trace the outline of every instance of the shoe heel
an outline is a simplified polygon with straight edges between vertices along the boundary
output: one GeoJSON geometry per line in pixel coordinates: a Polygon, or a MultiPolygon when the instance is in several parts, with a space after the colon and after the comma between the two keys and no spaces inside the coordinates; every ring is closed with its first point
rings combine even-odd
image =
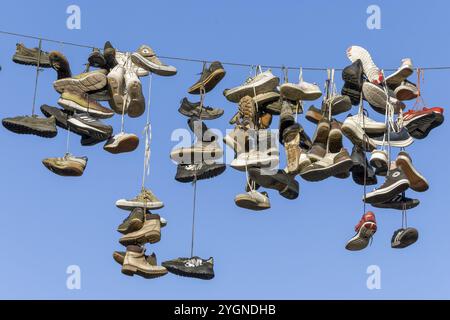
{"type": "Polygon", "coordinates": [[[130,265],[123,265],[122,268],[121,272],[126,275],[131,276],[135,276],[133,275],[137,272],[137,268],[130,265]]]}

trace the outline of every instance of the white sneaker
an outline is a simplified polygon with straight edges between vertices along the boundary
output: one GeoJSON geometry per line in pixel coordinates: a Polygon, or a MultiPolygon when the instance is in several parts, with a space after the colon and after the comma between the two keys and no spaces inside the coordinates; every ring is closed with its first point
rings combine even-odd
{"type": "Polygon", "coordinates": [[[275,148],[271,148],[265,151],[253,150],[247,153],[245,152],[240,154],[232,161],[230,165],[235,169],[239,171],[245,171],[247,168],[256,166],[262,168],[273,168],[279,165],[279,151],[275,148]]]}
{"type": "Polygon", "coordinates": [[[388,168],[388,159],[386,151],[382,150],[373,150],[369,161],[370,165],[374,168],[377,175],[384,176],[386,175],[388,168]]]}
{"type": "MultiPolygon", "coordinates": [[[[124,66],[126,65],[128,61],[131,61],[131,55],[129,58],[126,53],[121,53],[123,52],[116,51],[116,53],[115,57],[118,64],[124,66]]],[[[149,71],[146,70],[140,67],[139,67],[133,63],[131,65],[133,69],[139,77],[143,77],[149,75],[149,71]]]]}
{"type": "Polygon", "coordinates": [[[352,46],[347,49],[347,55],[352,63],[358,60],[361,60],[363,66],[363,70],[369,81],[376,84],[380,84],[383,80],[383,76],[381,70],[376,66],[371,57],[369,52],[365,49],[359,46],[352,46]]]}
{"type": "Polygon", "coordinates": [[[124,77],[126,89],[128,96],[128,105],[127,112],[129,117],[135,118],[141,116],[145,111],[145,99],[142,92],[142,86],[141,82],[136,73],[134,69],[127,66],[124,77]]]}
{"type": "Polygon", "coordinates": [[[242,194],[238,194],[235,198],[235,202],[237,206],[247,209],[258,211],[268,209],[270,208],[270,201],[266,192],[261,193],[255,190],[250,191],[242,194]]]}
{"type": "Polygon", "coordinates": [[[303,100],[312,101],[317,99],[321,97],[322,93],[318,85],[302,81],[298,84],[290,83],[285,83],[280,86],[280,91],[281,95],[287,99],[295,101],[303,100]]]}
{"type": "Polygon", "coordinates": [[[384,133],[386,129],[386,125],[382,122],[378,122],[371,119],[363,114],[359,114],[349,117],[351,118],[357,123],[365,130],[365,132],[369,134],[380,135],[384,133]]]}
{"type": "Polygon", "coordinates": [[[125,84],[124,79],[125,69],[122,64],[118,64],[108,73],[107,78],[108,87],[108,91],[112,99],[110,101],[110,107],[118,114],[122,114],[123,112],[127,113],[127,110],[124,111],[123,108],[125,107],[124,102],[125,84]]]}
{"type": "Polygon", "coordinates": [[[116,154],[134,151],[138,147],[139,143],[139,138],[134,134],[130,134],[121,132],[121,133],[115,135],[108,140],[107,141],[104,146],[104,150],[114,154],[116,154]]]}
{"type": "Polygon", "coordinates": [[[390,103],[394,108],[394,113],[397,114],[407,106],[396,98],[390,95],[388,96],[385,91],[382,87],[376,84],[369,82],[364,82],[362,90],[364,98],[372,107],[376,111],[381,114],[385,114],[388,98],[390,103]]]}
{"type": "Polygon", "coordinates": [[[241,98],[247,95],[253,97],[258,94],[270,92],[275,90],[279,83],[279,78],[274,76],[270,70],[268,70],[259,74],[254,77],[250,77],[240,86],[230,89],[224,90],[223,94],[229,101],[233,102],[238,103],[241,98]]]}
{"type": "Polygon", "coordinates": [[[352,118],[354,117],[347,117],[343,123],[341,129],[344,135],[355,145],[359,146],[364,149],[366,149],[370,151],[376,148],[376,144],[371,138],[366,135],[364,130],[359,123],[352,118]]]}
{"type": "Polygon", "coordinates": [[[412,60],[409,58],[404,58],[401,62],[401,66],[392,74],[385,78],[386,82],[386,83],[391,89],[395,89],[398,86],[405,80],[414,72],[413,67],[412,60]]]}

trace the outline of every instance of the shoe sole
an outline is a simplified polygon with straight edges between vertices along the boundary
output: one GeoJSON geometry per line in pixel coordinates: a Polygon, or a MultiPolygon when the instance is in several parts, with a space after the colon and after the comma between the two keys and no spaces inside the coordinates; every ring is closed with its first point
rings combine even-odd
{"type": "Polygon", "coordinates": [[[247,85],[236,88],[231,90],[224,95],[229,101],[233,102],[238,103],[242,97],[247,96],[253,97],[258,94],[265,93],[272,91],[276,88],[279,83],[279,78],[273,76],[273,77],[261,79],[257,82],[251,85],[247,85]]]}
{"type": "Polygon", "coordinates": [[[425,178],[415,169],[411,161],[405,156],[399,155],[396,161],[396,165],[401,168],[407,177],[410,183],[410,188],[417,192],[424,192],[429,189],[429,185],[425,178]]]}
{"type": "Polygon", "coordinates": [[[347,112],[352,109],[352,104],[350,98],[349,100],[345,99],[346,95],[339,97],[333,105],[332,104],[331,110],[331,114],[334,115],[338,115],[347,112]],[[346,102],[347,100],[349,104],[347,106],[346,102]]]}
{"type": "Polygon", "coordinates": [[[394,92],[398,100],[405,101],[416,99],[418,96],[418,91],[410,88],[406,86],[399,86],[394,92]]]}
{"type": "Polygon", "coordinates": [[[66,89],[76,91],[86,92],[98,90],[102,89],[107,85],[107,80],[105,74],[99,72],[95,72],[85,76],[81,78],[66,78],[55,81],[53,84],[55,90],[60,93],[64,92],[66,89]]]}
{"type": "Polygon", "coordinates": [[[409,66],[405,65],[400,68],[391,75],[387,77],[386,77],[385,81],[388,86],[395,86],[399,85],[410,76],[413,72],[413,70],[411,66],[409,66]]]}
{"type": "Polygon", "coordinates": [[[346,249],[352,251],[357,251],[365,249],[368,245],[371,238],[372,238],[376,231],[376,223],[372,222],[365,222],[361,227],[357,235],[348,242],[346,246],[346,249]]]}
{"type": "Polygon", "coordinates": [[[326,145],[330,130],[330,124],[327,122],[319,122],[313,139],[313,143],[322,143],[326,145]]]}
{"type": "Polygon", "coordinates": [[[277,101],[280,99],[280,94],[276,92],[266,92],[268,93],[263,93],[258,95],[255,97],[253,97],[254,102],[259,106],[262,105],[277,101]]]}
{"type": "Polygon", "coordinates": [[[349,159],[342,161],[327,167],[314,169],[301,173],[301,177],[307,181],[314,182],[321,181],[333,176],[338,175],[345,173],[349,171],[353,165],[353,161],[349,158],[349,159]]]}
{"type": "Polygon", "coordinates": [[[308,110],[305,116],[307,120],[315,124],[317,124],[323,119],[323,115],[321,113],[314,111],[308,110]]]}
{"type": "Polygon", "coordinates": [[[379,84],[383,79],[382,74],[379,68],[375,64],[372,59],[368,51],[363,48],[357,46],[353,46],[347,49],[347,55],[351,62],[353,63],[359,59],[362,62],[363,70],[366,75],[371,82],[379,84]]]}
{"type": "MultiPolygon", "coordinates": [[[[23,56],[15,54],[13,57],[13,62],[24,65],[28,65],[37,66],[37,60],[38,59],[25,56],[23,56]]],[[[49,63],[45,63],[41,64],[40,62],[39,67],[44,68],[51,68],[51,64],[49,63]]]]}
{"type": "Polygon", "coordinates": [[[140,82],[136,82],[127,88],[129,96],[130,101],[128,105],[128,109],[127,112],[129,117],[134,118],[140,117],[145,111],[145,100],[142,93],[142,86],[140,82]]]}
{"type": "Polygon", "coordinates": [[[270,204],[269,203],[265,203],[259,204],[255,201],[247,197],[239,196],[238,194],[235,199],[235,204],[239,207],[250,210],[256,211],[260,211],[265,210],[270,208],[270,204]]]}
{"type": "Polygon", "coordinates": [[[194,85],[190,88],[188,89],[188,93],[193,94],[200,94],[200,90],[203,84],[204,90],[205,88],[205,93],[207,93],[214,89],[217,84],[222,80],[225,75],[225,70],[221,68],[215,70],[202,82],[194,85]]]}
{"type": "Polygon", "coordinates": [[[176,74],[178,72],[173,67],[157,65],[146,59],[139,54],[135,53],[134,52],[131,56],[131,58],[132,62],[138,66],[146,70],[161,76],[172,76],[176,74]]]}
{"type": "Polygon", "coordinates": [[[374,144],[378,146],[388,145],[388,144],[392,147],[396,147],[400,148],[409,146],[410,145],[414,142],[414,137],[413,139],[410,135],[408,138],[409,139],[397,141],[388,141],[386,137],[386,139],[383,144],[383,140],[380,139],[380,140],[373,139],[374,144]]]}
{"type": "Polygon", "coordinates": [[[77,177],[82,176],[84,172],[84,168],[80,167],[79,168],[75,167],[67,167],[63,168],[57,167],[45,162],[45,160],[41,161],[45,167],[50,171],[60,176],[69,177],[77,177]]]}
{"type": "Polygon", "coordinates": [[[123,96],[120,91],[120,86],[117,80],[111,77],[107,77],[108,85],[108,90],[113,101],[111,105],[112,109],[118,114],[122,114],[124,112],[123,107],[124,109],[124,100],[123,96]]]}
{"type": "Polygon", "coordinates": [[[51,138],[56,137],[57,133],[56,127],[54,131],[52,129],[51,131],[47,130],[40,130],[28,127],[29,126],[21,125],[16,123],[12,123],[6,120],[2,120],[2,123],[4,127],[10,131],[15,133],[18,134],[29,134],[34,135],[45,138],[51,138]]]}
{"type": "Polygon", "coordinates": [[[339,129],[331,129],[329,135],[328,140],[329,138],[329,146],[330,152],[336,153],[334,152],[339,152],[340,150],[343,146],[343,138],[342,131],[339,129]]]}
{"type": "Polygon", "coordinates": [[[159,209],[164,207],[164,205],[162,202],[148,203],[136,202],[125,200],[119,200],[115,203],[117,207],[124,210],[131,211],[136,208],[142,208],[146,209],[153,210],[159,209]]]}
{"type": "Polygon", "coordinates": [[[104,118],[109,118],[113,116],[113,114],[107,113],[103,111],[82,106],[77,103],[73,101],[62,98],[58,99],[58,104],[65,109],[71,111],[78,111],[82,112],[87,113],[97,118],[106,119],[104,118]]]}
{"type": "Polygon", "coordinates": [[[287,184],[277,179],[272,175],[263,175],[260,173],[255,177],[250,178],[262,187],[277,190],[279,194],[287,199],[292,200],[297,198],[299,194],[298,182],[293,179],[291,184],[287,184]]]}
{"type": "MultiPolygon", "coordinates": [[[[365,202],[370,204],[387,202],[397,195],[405,191],[409,188],[410,184],[408,179],[401,179],[387,188],[380,190],[376,190],[367,194],[365,198],[365,202]]],[[[364,197],[363,200],[364,202],[364,197]]]]}
{"type": "Polygon", "coordinates": [[[273,156],[268,156],[267,158],[261,159],[252,159],[248,160],[238,159],[237,158],[232,161],[230,165],[232,168],[242,172],[251,167],[255,167],[259,168],[268,169],[277,167],[279,163],[279,156],[275,156],[271,155],[273,156]]]}
{"type": "Polygon", "coordinates": [[[410,201],[402,203],[397,202],[393,203],[382,203],[372,204],[373,207],[384,209],[404,210],[408,210],[412,209],[416,207],[420,204],[420,200],[416,200],[416,202],[410,201]]]}
{"type": "Polygon", "coordinates": [[[119,239],[119,243],[125,246],[137,244],[140,245],[148,243],[153,244],[159,242],[161,239],[161,232],[159,231],[151,230],[140,235],[132,237],[127,237],[126,235],[119,239]]]}
{"type": "MultiPolygon", "coordinates": [[[[196,179],[200,180],[209,179],[217,176],[221,174],[226,170],[226,166],[224,164],[223,166],[219,166],[212,169],[205,170],[205,171],[198,175],[197,175],[196,179]]],[[[195,180],[195,176],[193,175],[189,175],[191,176],[175,177],[175,180],[184,183],[192,182],[195,180]]]]}
{"type": "Polygon", "coordinates": [[[418,128],[414,130],[411,130],[411,131],[410,135],[414,138],[418,139],[422,139],[426,138],[431,131],[435,128],[439,126],[443,123],[444,119],[443,115],[439,113],[434,112],[435,117],[434,121],[430,124],[426,130],[421,129],[423,128],[418,128]]]}
{"type": "Polygon", "coordinates": [[[166,270],[154,271],[150,271],[150,272],[131,265],[123,265],[121,271],[124,274],[128,276],[134,276],[135,274],[147,279],[152,279],[160,277],[165,275],[169,272],[166,270]]]}
{"type": "Polygon", "coordinates": [[[346,137],[355,145],[362,147],[365,151],[370,151],[375,150],[376,146],[371,138],[366,135],[364,137],[364,133],[361,133],[359,129],[356,125],[351,122],[344,122],[341,128],[341,130],[346,137]]]}
{"type": "Polygon", "coordinates": [[[203,280],[210,280],[214,278],[214,274],[197,273],[195,274],[185,272],[178,270],[180,269],[170,267],[168,266],[164,266],[168,271],[169,272],[176,275],[184,277],[195,278],[203,280]]]}
{"type": "Polygon", "coordinates": [[[117,145],[113,147],[106,144],[104,145],[103,149],[113,154],[117,154],[131,152],[135,150],[138,146],[139,144],[139,140],[137,137],[133,136],[132,138],[129,138],[125,140],[120,141],[117,145]]]}

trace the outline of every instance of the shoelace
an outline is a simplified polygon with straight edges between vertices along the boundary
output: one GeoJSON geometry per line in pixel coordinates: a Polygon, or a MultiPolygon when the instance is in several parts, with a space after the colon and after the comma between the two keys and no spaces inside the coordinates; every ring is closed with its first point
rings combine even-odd
{"type": "Polygon", "coordinates": [[[185,266],[188,267],[197,267],[203,265],[203,263],[202,259],[196,258],[192,258],[190,259],[185,262],[185,266]]]}

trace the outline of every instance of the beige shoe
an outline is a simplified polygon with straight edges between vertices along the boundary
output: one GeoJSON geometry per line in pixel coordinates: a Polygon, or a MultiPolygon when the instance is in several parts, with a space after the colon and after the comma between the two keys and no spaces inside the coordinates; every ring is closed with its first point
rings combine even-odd
{"type": "Polygon", "coordinates": [[[132,70],[127,68],[124,76],[126,88],[126,91],[128,95],[128,107],[127,112],[129,117],[135,118],[140,116],[144,113],[145,109],[145,100],[142,91],[142,87],[141,82],[138,77],[136,73],[132,70]]]}
{"type": "Polygon", "coordinates": [[[90,98],[87,94],[73,91],[64,91],[58,101],[58,104],[67,110],[72,111],[77,111],[87,113],[96,118],[108,118],[113,117],[114,113],[111,109],[104,107],[96,101],[90,98]]]}
{"type": "Polygon", "coordinates": [[[140,244],[151,243],[151,244],[159,242],[161,238],[161,223],[160,216],[156,214],[146,214],[145,219],[143,226],[140,230],[129,233],[121,237],[119,241],[124,246],[136,244],[140,244]]]}
{"type": "Polygon", "coordinates": [[[67,153],[64,157],[51,158],[47,158],[42,161],[43,165],[48,169],[58,175],[63,176],[81,176],[84,172],[88,159],[87,157],[76,157],[72,155],[67,153]]]}
{"type": "Polygon", "coordinates": [[[228,146],[234,150],[236,155],[245,152],[245,146],[248,140],[248,136],[247,132],[243,130],[240,126],[235,126],[235,127],[232,132],[227,133],[225,137],[223,138],[223,142],[228,146]]]}
{"type": "Polygon", "coordinates": [[[171,159],[179,164],[195,164],[204,162],[207,163],[211,163],[215,160],[220,159],[223,155],[223,151],[220,147],[218,143],[214,141],[208,142],[198,141],[189,147],[183,147],[175,149],[171,152],[170,157],[171,159]]]}
{"type": "Polygon", "coordinates": [[[267,192],[260,192],[253,190],[242,194],[238,194],[235,198],[235,202],[237,206],[247,209],[258,211],[268,209],[270,208],[270,203],[267,192]]]}
{"type": "MultiPolygon", "coordinates": [[[[111,97],[110,103],[110,107],[118,114],[122,114],[124,112],[123,108],[125,107],[124,102],[124,95],[125,83],[124,78],[125,70],[123,66],[118,64],[111,70],[107,76],[108,88],[109,93],[111,97]]],[[[125,114],[128,112],[125,110],[125,114]]]]}
{"type": "Polygon", "coordinates": [[[116,206],[124,210],[132,210],[137,207],[151,210],[152,209],[159,209],[164,206],[163,202],[158,199],[153,193],[152,191],[144,188],[135,198],[128,200],[124,199],[120,199],[116,202],[116,206]]]}
{"type": "Polygon", "coordinates": [[[67,90],[73,91],[86,92],[98,90],[102,89],[106,86],[107,82],[106,75],[107,71],[103,69],[100,69],[89,72],[83,73],[73,77],[69,78],[65,78],[54,81],[53,86],[57,92],[61,93],[67,90]]]}
{"type": "Polygon", "coordinates": [[[116,154],[135,151],[139,144],[139,138],[134,134],[122,133],[112,136],[104,145],[104,150],[109,152],[113,154],[116,154]]]}
{"type": "Polygon", "coordinates": [[[142,68],[146,70],[162,76],[171,76],[177,74],[177,69],[172,66],[163,64],[157,57],[153,49],[146,45],[143,45],[131,55],[131,59],[133,63],[142,68]]]}
{"type": "Polygon", "coordinates": [[[145,278],[154,278],[158,277],[163,276],[167,273],[167,269],[164,267],[150,264],[147,260],[145,254],[145,249],[135,245],[131,245],[127,247],[127,251],[123,262],[122,269],[122,273],[129,276],[133,276],[136,274],[145,278]]]}

